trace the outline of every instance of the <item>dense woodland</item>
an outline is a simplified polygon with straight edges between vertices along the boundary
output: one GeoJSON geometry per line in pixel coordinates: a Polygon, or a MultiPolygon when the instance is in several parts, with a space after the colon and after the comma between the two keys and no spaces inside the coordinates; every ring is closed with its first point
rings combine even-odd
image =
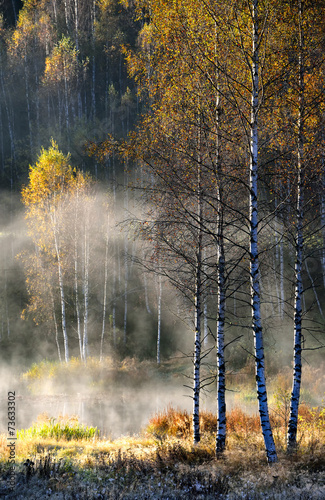
{"type": "Polygon", "coordinates": [[[156,359],[158,364],[179,349],[193,357],[194,442],[200,441],[199,416],[200,390],[217,375],[218,409],[217,454],[224,451],[226,435],[225,383],[227,370],[236,370],[255,362],[258,401],[268,461],[276,461],[265,388],[265,360],[269,373],[293,362],[293,385],[287,449],[295,449],[301,377],[302,352],[315,362],[324,353],[325,237],[324,65],[325,17],[323,1],[299,0],[278,1],[120,0],[30,0],[1,4],[0,79],[0,171],[2,191],[1,274],[1,343],[6,357],[37,358],[46,354],[68,363],[71,356],[79,356],[86,364],[88,356],[114,355],[156,359]],[[211,378],[201,373],[203,363],[208,361],[211,378]],[[17,230],[17,220],[23,209],[26,216],[17,230]]]}

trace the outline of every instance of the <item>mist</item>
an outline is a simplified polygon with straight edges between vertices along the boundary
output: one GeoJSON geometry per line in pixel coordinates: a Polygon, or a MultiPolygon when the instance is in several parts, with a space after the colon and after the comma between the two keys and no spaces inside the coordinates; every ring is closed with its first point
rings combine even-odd
{"type": "MultiPolygon", "coordinates": [[[[141,264],[143,254],[142,243],[123,221],[131,216],[139,219],[135,199],[129,201],[127,214],[123,205],[123,193],[117,201],[110,194],[95,187],[85,201],[76,205],[76,198],[66,199],[62,207],[60,234],[64,249],[65,283],[68,339],[72,366],[65,379],[60,373],[49,377],[50,368],[39,381],[25,378],[33,363],[51,362],[59,366],[58,347],[56,343],[54,317],[47,314],[51,307],[49,289],[53,292],[54,304],[52,311],[57,319],[59,347],[62,355],[64,347],[60,321],[60,299],[57,272],[53,267],[55,260],[47,256],[34,267],[29,264],[38,253],[25,217],[26,212],[19,195],[2,192],[1,197],[1,340],[1,432],[5,431],[5,403],[8,391],[15,391],[17,400],[17,428],[28,428],[43,412],[56,419],[61,415],[77,415],[81,423],[98,427],[102,435],[113,439],[123,435],[138,433],[145,427],[152,415],[171,406],[192,412],[192,391],[193,309],[189,301],[183,299],[164,278],[162,290],[161,341],[160,347],[162,359],[161,368],[156,366],[159,292],[156,275],[141,264]],[[77,333],[75,264],[77,257],[80,328],[83,329],[86,319],[88,336],[84,377],[73,373],[73,365],[80,357],[80,347],[77,333]],[[89,289],[87,319],[85,315],[84,277],[85,273],[84,248],[85,234],[89,243],[89,289]],[[92,373],[91,360],[97,359],[98,366],[101,351],[103,358],[102,367],[92,373]],[[74,231],[73,218],[76,213],[78,217],[78,234],[74,231]],[[41,267],[44,282],[40,282],[35,270],[41,267]],[[33,303],[31,294],[38,290],[37,301],[33,303]],[[132,363],[140,368],[133,373],[132,363]],[[100,375],[106,370],[111,373],[106,376],[100,375]],[[144,369],[140,363],[148,363],[144,369]]],[[[247,306],[238,294],[229,301],[229,314],[237,318],[237,324],[228,324],[227,336],[231,340],[241,336],[240,340],[230,344],[226,352],[229,387],[226,397],[228,411],[238,405],[250,413],[257,411],[254,386],[253,359],[248,353],[253,347],[247,320],[247,306]]],[[[292,351],[292,326],[289,305],[285,319],[275,312],[275,306],[265,299],[264,306],[267,372],[272,394],[279,382],[279,374],[285,373],[289,382],[292,351]]],[[[201,391],[201,410],[216,412],[216,364],[214,346],[215,312],[215,297],[211,295],[208,301],[208,320],[209,334],[203,345],[207,356],[202,364],[203,376],[211,375],[211,384],[201,391]]],[[[303,381],[303,400],[320,405],[325,389],[325,374],[321,351],[306,352],[307,374],[303,381]]],[[[276,276],[265,273],[264,297],[277,296],[276,276]]],[[[314,299],[312,289],[305,299],[311,303],[314,299]]],[[[320,271],[311,267],[313,275],[320,271]]]]}

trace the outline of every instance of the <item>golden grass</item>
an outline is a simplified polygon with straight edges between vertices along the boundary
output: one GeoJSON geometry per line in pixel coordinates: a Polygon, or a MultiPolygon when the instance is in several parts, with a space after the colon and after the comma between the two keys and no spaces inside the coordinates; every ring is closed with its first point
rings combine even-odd
{"type": "MultiPolygon", "coordinates": [[[[104,490],[112,495],[106,498],[174,498],[193,498],[197,496],[197,488],[209,498],[217,498],[231,491],[236,495],[232,498],[264,498],[275,486],[283,491],[283,499],[295,498],[296,490],[292,493],[290,488],[297,483],[299,488],[304,488],[311,476],[316,494],[322,492],[325,466],[325,432],[324,409],[302,406],[300,411],[299,450],[294,456],[287,456],[283,446],[279,448],[279,463],[271,467],[267,466],[259,422],[256,415],[248,415],[236,407],[228,415],[228,430],[227,449],[222,460],[215,460],[215,440],[216,416],[208,412],[201,412],[202,439],[198,445],[192,446],[191,418],[187,412],[170,407],[150,419],[146,430],[139,436],[125,437],[112,441],[95,437],[91,440],[81,437],[77,439],[34,436],[28,433],[22,434],[18,440],[16,449],[17,473],[25,477],[26,487],[23,498],[35,498],[36,492],[42,487],[64,493],[67,488],[74,488],[77,494],[89,495],[89,485],[93,485],[95,491],[105,484],[104,490]],[[31,468],[26,467],[27,458],[34,464],[31,468]],[[244,491],[248,496],[239,496],[244,491]]],[[[0,469],[6,471],[6,462],[9,457],[6,436],[0,435],[0,469]]],[[[278,432],[279,438],[284,439],[285,431],[282,418],[272,422],[278,432]]],[[[48,416],[43,414],[39,419],[39,425],[48,424],[48,416]]],[[[78,424],[74,416],[69,418],[71,423],[78,424]]]]}
{"type": "MultiPolygon", "coordinates": [[[[28,456],[50,452],[60,458],[67,456],[75,456],[82,460],[91,455],[95,457],[104,453],[114,457],[121,453],[131,453],[138,458],[148,458],[156,456],[157,446],[163,453],[186,460],[184,455],[188,455],[188,460],[196,460],[195,453],[209,461],[214,457],[214,444],[217,421],[216,415],[208,412],[202,412],[200,417],[202,436],[201,443],[193,449],[192,442],[191,417],[185,410],[179,410],[169,407],[163,412],[158,413],[151,418],[145,431],[140,436],[124,437],[113,441],[100,439],[96,434],[91,438],[81,435],[74,436],[72,427],[71,436],[62,436],[52,437],[30,432],[20,433],[17,442],[17,457],[23,459],[28,456]]],[[[258,415],[247,415],[240,408],[236,408],[227,414],[227,428],[228,432],[226,457],[231,458],[234,453],[238,456],[246,454],[248,450],[263,453],[263,442],[258,415]]],[[[300,408],[298,441],[301,455],[309,453],[314,454],[325,447],[325,411],[321,408],[312,408],[302,404],[300,408]]],[[[275,414],[272,418],[273,429],[277,438],[277,445],[285,443],[285,430],[282,419],[275,414]]],[[[3,459],[9,458],[5,434],[0,436],[0,452],[3,459]]],[[[45,421],[47,427],[49,418],[44,414],[39,418],[42,430],[45,421]]],[[[76,417],[70,417],[70,421],[78,428],[76,417]]],[[[61,421],[66,422],[67,417],[61,421]]],[[[53,420],[52,425],[56,425],[53,420]]]]}

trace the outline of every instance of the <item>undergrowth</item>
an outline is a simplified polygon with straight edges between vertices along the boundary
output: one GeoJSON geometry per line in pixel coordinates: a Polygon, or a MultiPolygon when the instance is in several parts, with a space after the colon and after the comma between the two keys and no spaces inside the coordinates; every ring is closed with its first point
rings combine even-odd
{"type": "MultiPolygon", "coordinates": [[[[8,493],[7,498],[44,498],[56,494],[55,498],[142,499],[172,498],[183,499],[259,499],[284,500],[297,498],[320,499],[325,497],[325,426],[324,409],[301,405],[299,420],[299,449],[295,455],[288,457],[280,447],[279,452],[279,463],[270,468],[267,464],[257,415],[247,415],[240,408],[235,408],[227,414],[228,435],[227,448],[223,460],[215,460],[215,446],[216,416],[208,412],[201,412],[201,442],[193,447],[191,431],[191,417],[187,412],[170,407],[152,417],[141,435],[111,441],[98,438],[95,429],[80,426],[76,417],[63,417],[56,421],[43,414],[30,429],[17,433],[16,491],[11,496],[6,489],[6,482],[9,476],[8,451],[5,434],[0,438],[0,471],[1,477],[0,494],[8,493]]],[[[279,439],[285,436],[284,419],[274,412],[272,422],[279,439]]]]}
{"type": "Polygon", "coordinates": [[[95,439],[100,434],[97,428],[82,425],[78,423],[78,418],[74,416],[70,417],[61,416],[57,419],[48,417],[47,414],[43,414],[38,417],[38,422],[34,424],[29,428],[25,430],[24,429],[17,431],[17,439],[21,440],[33,438],[54,438],[57,440],[84,440],[95,439]]]}

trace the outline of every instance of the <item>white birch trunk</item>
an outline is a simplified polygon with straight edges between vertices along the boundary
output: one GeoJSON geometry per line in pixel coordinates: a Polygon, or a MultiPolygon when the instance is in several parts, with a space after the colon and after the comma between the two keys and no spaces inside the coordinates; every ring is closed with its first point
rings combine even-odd
{"type": "Polygon", "coordinates": [[[69,117],[69,104],[68,89],[67,72],[65,62],[63,59],[64,82],[64,86],[65,106],[64,104],[65,112],[66,130],[68,141],[68,145],[69,143],[70,128],[69,117]]]}
{"type": "Polygon", "coordinates": [[[201,127],[200,118],[199,116],[198,157],[197,184],[197,225],[198,223],[197,234],[196,263],[195,286],[195,312],[194,325],[195,329],[194,348],[194,358],[193,395],[193,436],[194,444],[197,444],[200,440],[200,424],[199,419],[200,397],[200,378],[201,356],[201,339],[202,291],[202,245],[203,241],[202,226],[202,217],[203,213],[202,198],[201,175],[201,127]]]}
{"type": "Polygon", "coordinates": [[[29,133],[30,150],[31,156],[33,153],[33,135],[31,119],[30,98],[29,93],[28,72],[27,58],[25,54],[24,59],[24,63],[25,83],[25,92],[26,96],[27,112],[28,123],[29,133]]]}
{"type": "Polygon", "coordinates": [[[285,291],[284,288],[284,252],[283,243],[282,224],[281,227],[281,233],[279,247],[280,268],[280,316],[282,320],[284,317],[285,291]]]}
{"type": "Polygon", "coordinates": [[[161,312],[162,292],[162,278],[160,272],[160,265],[159,268],[158,281],[157,300],[158,318],[157,331],[157,365],[160,365],[161,359],[160,349],[161,339],[161,312]]]}
{"type": "MultiPolygon", "coordinates": [[[[216,449],[216,455],[219,456],[224,452],[226,443],[226,407],[225,392],[226,388],[225,371],[224,342],[225,312],[226,307],[225,284],[225,261],[223,235],[223,226],[222,215],[219,220],[218,239],[218,306],[217,329],[217,368],[218,372],[217,385],[217,426],[216,449]]],[[[222,210],[221,206],[218,210],[222,210]]]]}
{"type": "Polygon", "coordinates": [[[69,22],[68,5],[68,1],[66,0],[64,0],[65,13],[65,17],[66,27],[68,31],[69,26],[69,22]]]}
{"type": "Polygon", "coordinates": [[[35,93],[35,97],[36,117],[36,124],[37,138],[36,136],[37,149],[40,149],[40,99],[39,84],[39,80],[38,73],[36,65],[36,60],[34,65],[35,69],[35,89],[36,87],[35,93]]]}
{"type": "Polygon", "coordinates": [[[296,450],[297,444],[298,413],[300,396],[302,368],[301,354],[302,352],[302,309],[303,289],[302,276],[303,254],[303,187],[304,181],[303,177],[304,147],[304,113],[305,109],[304,96],[304,59],[303,54],[304,50],[303,17],[303,10],[304,4],[303,0],[299,0],[299,105],[298,128],[297,174],[297,198],[296,219],[297,223],[296,236],[295,288],[294,321],[294,342],[293,373],[293,383],[290,404],[290,411],[287,440],[287,451],[290,453],[296,450]]]}
{"type": "Polygon", "coordinates": [[[262,330],[261,315],[259,270],[258,233],[258,205],[257,196],[258,188],[257,184],[258,174],[258,118],[259,96],[259,44],[258,21],[258,0],[252,0],[253,27],[252,66],[252,80],[251,125],[250,152],[250,211],[249,215],[250,219],[250,275],[251,297],[252,321],[254,336],[256,380],[260,419],[268,463],[273,463],[277,461],[277,457],[269,416],[265,377],[263,334],[262,330]]]}
{"type": "MultiPolygon", "coordinates": [[[[115,256],[119,255],[119,246],[117,241],[114,237],[113,249],[114,259],[113,273],[112,294],[113,298],[112,311],[112,318],[113,340],[113,344],[115,348],[117,340],[116,335],[116,284],[117,280],[116,267],[116,258],[118,258],[118,267],[119,265],[119,258],[115,256]]],[[[115,156],[113,152],[112,163],[112,181],[113,199],[114,221],[116,216],[116,192],[117,186],[115,164],[115,156]]],[[[113,134],[114,132],[114,116],[111,112],[111,123],[113,134]]]]}
{"type": "Polygon", "coordinates": [[[96,96],[95,92],[96,80],[96,68],[95,47],[95,32],[96,10],[96,0],[93,0],[92,13],[92,48],[93,52],[92,63],[92,82],[91,95],[92,117],[94,121],[96,117],[96,96]]]}
{"type": "Polygon", "coordinates": [[[75,202],[76,203],[75,210],[74,233],[74,283],[75,303],[77,323],[77,331],[79,346],[80,355],[80,359],[83,360],[83,352],[81,330],[80,309],[79,298],[78,275],[78,218],[79,200],[79,196],[77,191],[77,196],[75,202]]]}
{"type": "MultiPolygon", "coordinates": [[[[146,272],[144,272],[143,275],[144,282],[145,298],[146,309],[148,313],[148,314],[152,314],[149,303],[148,290],[148,286],[146,272]]],[[[144,260],[144,257],[143,258],[144,260]]]]}
{"type": "Polygon", "coordinates": [[[208,308],[207,299],[207,295],[205,292],[204,296],[203,313],[203,340],[204,346],[207,346],[208,342],[208,308]]]}
{"type": "MultiPolygon", "coordinates": [[[[226,444],[226,405],[225,392],[226,388],[225,369],[224,344],[225,315],[226,307],[225,282],[225,261],[223,228],[224,222],[222,174],[222,170],[220,160],[220,106],[221,102],[220,81],[219,71],[217,69],[216,74],[217,91],[216,98],[216,113],[215,117],[216,123],[216,149],[215,172],[217,183],[217,253],[218,255],[217,268],[218,305],[217,316],[217,340],[216,344],[217,354],[217,422],[216,449],[216,456],[219,457],[223,454],[226,444]]],[[[215,50],[216,66],[218,69],[218,63],[217,59],[218,51],[218,45],[217,26],[215,26],[215,50]]]]}
{"type": "Polygon", "coordinates": [[[52,313],[55,331],[55,337],[58,353],[58,355],[60,363],[62,363],[61,351],[59,342],[58,333],[58,327],[55,310],[55,304],[53,295],[51,287],[50,288],[50,292],[52,307],[52,313]]]}
{"type": "Polygon", "coordinates": [[[103,302],[103,308],[102,329],[101,336],[100,357],[100,361],[104,360],[103,359],[103,349],[104,339],[106,320],[107,297],[107,292],[108,270],[108,266],[109,234],[109,214],[107,214],[107,226],[106,231],[105,252],[105,256],[104,275],[104,279],[103,302]]]}
{"type": "Polygon", "coordinates": [[[199,229],[198,245],[197,252],[196,276],[195,297],[195,331],[194,354],[194,372],[193,395],[193,433],[194,445],[200,441],[199,405],[200,401],[200,375],[201,353],[201,291],[202,286],[201,281],[201,266],[202,264],[201,247],[202,236],[201,229],[199,229]]]}
{"type": "Polygon", "coordinates": [[[323,276],[323,280],[324,290],[325,288],[325,158],[323,158],[322,161],[322,182],[321,203],[321,228],[322,233],[323,247],[321,253],[322,272],[323,276]]]}
{"type": "MultiPolygon", "coordinates": [[[[113,298],[112,311],[112,319],[113,339],[113,344],[115,348],[116,346],[117,339],[116,336],[116,283],[117,279],[115,265],[114,263],[113,269],[113,273],[112,294],[113,298]]],[[[114,256],[116,259],[116,248],[117,246],[115,240],[114,242],[114,256]]]]}
{"type": "Polygon", "coordinates": [[[66,313],[65,302],[64,283],[60,252],[58,240],[55,227],[54,230],[54,240],[58,266],[59,287],[60,293],[61,309],[62,327],[63,339],[64,343],[65,361],[67,364],[69,361],[69,353],[68,338],[66,324],[66,313]]]}
{"type": "Polygon", "coordinates": [[[84,292],[84,310],[83,333],[83,359],[85,363],[88,355],[88,328],[89,306],[89,262],[90,258],[89,253],[90,255],[89,247],[88,220],[89,214],[86,214],[85,228],[84,239],[84,286],[83,284],[84,292]]]}
{"type": "Polygon", "coordinates": [[[79,48],[79,15],[78,0],[74,0],[75,21],[75,39],[76,49],[78,52],[79,48]]]}
{"type": "Polygon", "coordinates": [[[57,25],[57,9],[56,0],[52,0],[53,12],[54,13],[55,25],[57,25]]]}
{"type": "MultiPolygon", "coordinates": [[[[208,341],[208,289],[206,285],[203,294],[203,345],[207,347],[208,341]]],[[[203,273],[205,277],[207,274],[207,266],[203,263],[203,273]]],[[[203,252],[203,260],[205,264],[206,261],[206,249],[204,249],[203,252]]]]}
{"type": "MultiPolygon", "coordinates": [[[[128,264],[128,234],[126,228],[124,231],[124,323],[123,336],[124,344],[126,344],[127,336],[127,323],[128,301],[128,277],[129,273],[128,264]]],[[[129,204],[128,195],[128,164],[126,164],[124,170],[124,203],[125,219],[127,216],[128,208],[129,204]]]]}

